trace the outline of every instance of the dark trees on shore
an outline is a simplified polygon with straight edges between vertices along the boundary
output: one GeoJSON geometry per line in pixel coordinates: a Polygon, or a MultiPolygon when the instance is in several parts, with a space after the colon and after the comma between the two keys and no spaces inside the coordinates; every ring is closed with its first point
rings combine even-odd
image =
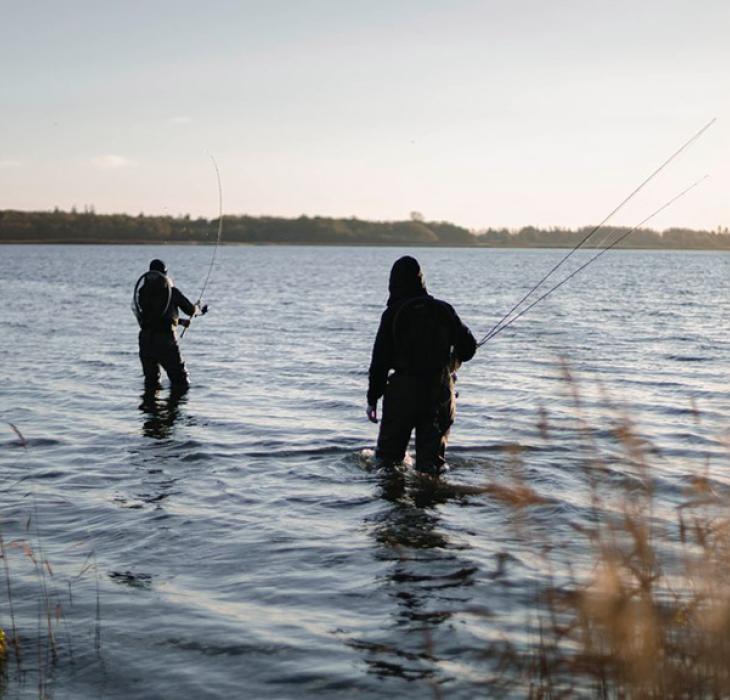
{"type": "MultiPolygon", "coordinates": [[[[591,227],[574,230],[555,228],[545,230],[529,226],[518,230],[496,229],[474,232],[447,222],[432,222],[413,217],[409,220],[389,222],[367,221],[355,218],[342,219],[303,216],[296,218],[237,216],[226,215],[225,219],[224,240],[230,242],[261,244],[390,245],[524,247],[572,247],[586,236],[591,227]]],[[[27,212],[12,210],[0,211],[0,243],[28,243],[35,242],[58,243],[203,243],[215,241],[218,219],[191,218],[187,215],[177,217],[95,213],[92,208],[84,212],[70,211],[27,212]]],[[[661,233],[647,229],[632,232],[618,247],[625,248],[658,248],[730,250],[730,234],[723,232],[698,231],[685,229],[669,229],[661,233]]],[[[606,227],[593,236],[586,247],[604,247],[628,230],[618,227],[606,227]]]]}

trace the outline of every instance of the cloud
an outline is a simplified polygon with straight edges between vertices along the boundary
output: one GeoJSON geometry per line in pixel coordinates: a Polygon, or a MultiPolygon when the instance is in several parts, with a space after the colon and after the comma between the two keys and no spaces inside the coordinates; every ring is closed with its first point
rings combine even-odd
{"type": "Polygon", "coordinates": [[[106,154],[108,155],[99,156],[91,159],[91,163],[97,168],[106,170],[113,169],[117,169],[135,166],[137,164],[133,161],[123,156],[112,154],[106,154]]]}
{"type": "Polygon", "coordinates": [[[172,124],[180,125],[189,124],[193,122],[193,118],[184,115],[174,116],[168,121],[172,124]]]}
{"type": "Polygon", "coordinates": [[[21,161],[10,159],[0,159],[0,168],[12,168],[19,167],[23,164],[21,161]]]}

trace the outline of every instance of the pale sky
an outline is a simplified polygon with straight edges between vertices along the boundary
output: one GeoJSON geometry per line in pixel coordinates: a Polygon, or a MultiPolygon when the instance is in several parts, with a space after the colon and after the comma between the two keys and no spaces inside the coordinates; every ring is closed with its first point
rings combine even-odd
{"type": "Polygon", "coordinates": [[[678,146],[713,117],[718,123],[614,220],[631,226],[705,173],[710,179],[650,224],[656,228],[730,226],[730,0],[441,0],[255,0],[36,1],[0,0],[0,208],[43,209],[94,206],[96,211],[217,216],[216,176],[207,154],[212,152],[221,166],[226,214],[355,216],[370,219],[404,219],[415,209],[429,219],[448,220],[467,227],[578,226],[597,222],[678,146]]]}

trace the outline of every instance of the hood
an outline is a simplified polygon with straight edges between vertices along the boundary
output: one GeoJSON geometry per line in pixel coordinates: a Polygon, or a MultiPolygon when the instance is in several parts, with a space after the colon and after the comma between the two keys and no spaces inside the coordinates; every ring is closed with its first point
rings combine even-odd
{"type": "Polygon", "coordinates": [[[405,256],[398,259],[394,264],[390,273],[389,288],[390,296],[388,301],[388,305],[403,299],[414,297],[427,295],[427,290],[420,266],[416,259],[410,256],[405,256]]]}

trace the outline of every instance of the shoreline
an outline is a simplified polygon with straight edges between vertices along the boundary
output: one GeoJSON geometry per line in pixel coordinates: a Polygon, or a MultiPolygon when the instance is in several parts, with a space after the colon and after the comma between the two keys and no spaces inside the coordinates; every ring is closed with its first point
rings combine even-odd
{"type": "MultiPolygon", "coordinates": [[[[347,248],[414,248],[490,250],[569,250],[575,247],[571,245],[549,245],[481,244],[435,243],[411,242],[406,241],[390,243],[326,242],[316,242],[310,241],[294,242],[260,241],[256,242],[244,241],[228,241],[222,240],[220,246],[261,247],[310,247],[347,248]]],[[[64,240],[37,239],[33,240],[1,240],[0,246],[8,245],[23,246],[28,245],[91,246],[216,246],[215,241],[175,241],[121,240],[117,241],[101,240],[64,240]]],[[[718,248],[695,246],[630,246],[613,247],[613,251],[702,252],[729,253],[730,247],[718,248]]],[[[584,245],[579,250],[591,251],[604,250],[604,246],[584,245]]]]}

